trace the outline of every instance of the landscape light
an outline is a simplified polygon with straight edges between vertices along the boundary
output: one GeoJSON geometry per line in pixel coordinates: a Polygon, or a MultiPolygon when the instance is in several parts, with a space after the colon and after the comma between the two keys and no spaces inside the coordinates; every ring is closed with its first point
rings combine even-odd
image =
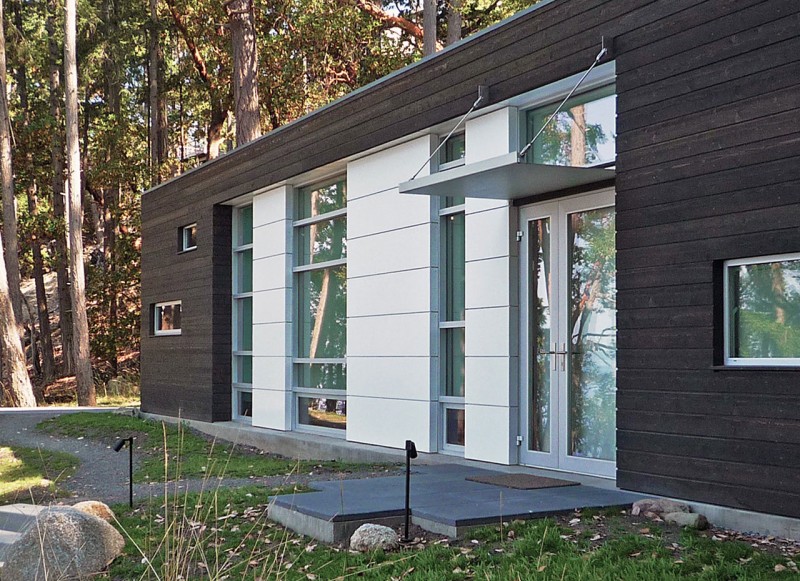
{"type": "Polygon", "coordinates": [[[128,444],[129,452],[129,504],[132,509],[133,505],[133,483],[132,479],[133,465],[133,445],[134,437],[120,438],[113,447],[114,452],[120,452],[126,444],[128,444]]]}

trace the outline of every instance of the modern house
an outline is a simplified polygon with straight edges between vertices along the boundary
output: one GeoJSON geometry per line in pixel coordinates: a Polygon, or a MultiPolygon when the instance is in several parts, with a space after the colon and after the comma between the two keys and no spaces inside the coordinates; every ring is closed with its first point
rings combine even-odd
{"type": "Polygon", "coordinates": [[[420,450],[499,464],[534,466],[614,478],[620,488],[788,517],[800,518],[800,4],[795,0],[549,0],[145,193],[143,200],[141,404],[146,412],[210,421],[239,420],[267,430],[307,432],[395,449],[411,438],[420,450]]]}

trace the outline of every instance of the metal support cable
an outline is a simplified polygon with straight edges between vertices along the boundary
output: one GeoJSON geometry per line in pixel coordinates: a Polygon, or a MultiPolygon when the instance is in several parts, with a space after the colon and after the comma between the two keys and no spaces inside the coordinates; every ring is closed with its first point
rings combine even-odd
{"type": "Polygon", "coordinates": [[[559,114],[566,103],[572,96],[591,72],[608,52],[603,39],[601,42],[601,49],[595,58],[592,64],[574,86],[534,136],[518,154],[518,160],[524,159],[536,140],[544,131],[553,119],[559,114]]]}

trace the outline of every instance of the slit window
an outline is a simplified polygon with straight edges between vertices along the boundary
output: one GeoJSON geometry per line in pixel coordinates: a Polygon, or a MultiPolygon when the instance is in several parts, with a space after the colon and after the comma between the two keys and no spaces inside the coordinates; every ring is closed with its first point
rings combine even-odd
{"type": "Polygon", "coordinates": [[[185,252],[186,251],[195,250],[197,247],[197,241],[196,237],[197,231],[197,224],[195,223],[181,227],[181,251],[185,252]]]}
{"type": "Polygon", "coordinates": [[[163,335],[177,335],[181,334],[181,301],[170,301],[172,302],[156,303],[154,306],[154,335],[160,336],[163,335]]]}

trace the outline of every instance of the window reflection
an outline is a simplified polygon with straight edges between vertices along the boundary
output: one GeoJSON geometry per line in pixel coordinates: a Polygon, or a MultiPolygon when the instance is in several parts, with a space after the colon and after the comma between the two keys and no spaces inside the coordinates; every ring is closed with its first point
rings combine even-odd
{"type": "Polygon", "coordinates": [[[298,422],[303,425],[344,430],[346,427],[346,417],[347,411],[346,401],[340,399],[300,397],[298,400],[298,422]]]}

